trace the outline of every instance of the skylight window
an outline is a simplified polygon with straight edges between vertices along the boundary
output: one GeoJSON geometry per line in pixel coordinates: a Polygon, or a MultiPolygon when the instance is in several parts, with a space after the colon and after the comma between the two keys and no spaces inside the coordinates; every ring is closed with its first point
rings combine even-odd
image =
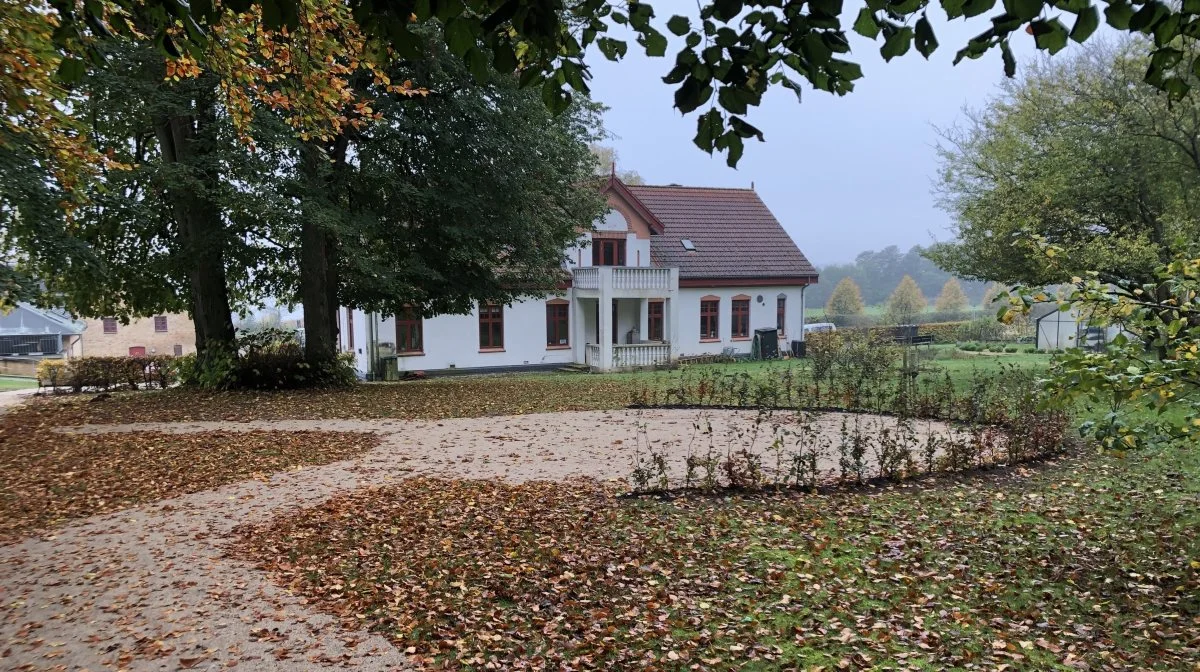
{"type": "Polygon", "coordinates": [[[681,243],[684,249],[689,252],[693,252],[696,251],[695,245],[693,243],[690,239],[681,239],[681,243]]]}

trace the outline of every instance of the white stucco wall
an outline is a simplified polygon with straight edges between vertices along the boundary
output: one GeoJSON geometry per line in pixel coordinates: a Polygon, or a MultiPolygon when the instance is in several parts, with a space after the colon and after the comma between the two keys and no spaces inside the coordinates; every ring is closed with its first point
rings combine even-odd
{"type": "MultiPolygon", "coordinates": [[[[563,296],[549,294],[542,298],[527,300],[504,307],[504,350],[481,352],[479,345],[479,324],[477,308],[467,315],[442,315],[423,320],[423,354],[397,356],[398,371],[406,371],[569,363],[575,360],[572,349],[550,349],[546,343],[546,301],[563,296]]],[[[367,316],[357,311],[355,317],[355,346],[363,350],[358,356],[360,370],[366,372],[369,366],[365,340],[367,316]]],[[[396,342],[395,323],[391,317],[378,320],[379,330],[378,339],[381,344],[396,342]]],[[[574,311],[568,311],[570,319],[574,319],[574,311]]],[[[574,325],[569,325],[569,333],[574,333],[574,325]]]]}
{"type": "Polygon", "coordinates": [[[738,353],[750,354],[754,330],[761,328],[774,328],[776,324],[776,299],[781,293],[787,296],[786,317],[786,340],[780,343],[781,349],[786,349],[790,340],[798,340],[801,332],[801,287],[774,287],[686,288],[680,288],[678,352],[680,356],[721,353],[725,347],[734,347],[738,353]],[[719,342],[701,342],[699,337],[700,329],[700,308],[701,298],[710,295],[720,297],[719,316],[719,342]],[[732,339],[732,296],[750,295],[750,339],[736,341],[732,339]],[[757,299],[760,295],[763,300],[761,304],[757,299]]]}

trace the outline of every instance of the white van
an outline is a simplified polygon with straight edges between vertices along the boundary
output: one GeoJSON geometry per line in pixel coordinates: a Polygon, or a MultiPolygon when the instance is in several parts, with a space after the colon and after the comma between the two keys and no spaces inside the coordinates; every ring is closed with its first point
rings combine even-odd
{"type": "Polygon", "coordinates": [[[837,330],[836,325],[830,322],[821,322],[817,323],[805,324],[803,328],[805,334],[828,332],[833,332],[837,330]]]}

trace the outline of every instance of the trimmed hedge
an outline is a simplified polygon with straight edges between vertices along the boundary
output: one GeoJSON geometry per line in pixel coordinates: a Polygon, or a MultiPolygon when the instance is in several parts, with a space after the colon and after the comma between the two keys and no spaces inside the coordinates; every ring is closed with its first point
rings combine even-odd
{"type": "Polygon", "coordinates": [[[132,390],[168,387],[178,379],[174,357],[162,355],[149,355],[140,357],[85,357],[66,360],[44,360],[38,364],[37,374],[39,385],[53,389],[68,388],[77,393],[85,389],[104,390],[124,387],[132,390]]]}

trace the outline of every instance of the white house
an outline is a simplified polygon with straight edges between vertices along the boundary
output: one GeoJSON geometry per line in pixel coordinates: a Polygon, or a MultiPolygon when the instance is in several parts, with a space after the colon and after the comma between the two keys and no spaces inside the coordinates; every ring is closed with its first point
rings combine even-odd
{"type": "Polygon", "coordinates": [[[583,364],[599,371],[665,364],[684,356],[729,352],[749,355],[756,328],[777,329],[781,350],[792,340],[803,340],[804,289],[818,280],[818,274],[753,189],[626,185],[613,176],[604,185],[611,211],[563,255],[570,280],[557,290],[508,305],[482,305],[465,315],[443,315],[428,319],[371,314],[345,309],[339,312],[340,347],[357,355],[359,368],[377,378],[396,372],[457,369],[498,370],[583,364]]]}

